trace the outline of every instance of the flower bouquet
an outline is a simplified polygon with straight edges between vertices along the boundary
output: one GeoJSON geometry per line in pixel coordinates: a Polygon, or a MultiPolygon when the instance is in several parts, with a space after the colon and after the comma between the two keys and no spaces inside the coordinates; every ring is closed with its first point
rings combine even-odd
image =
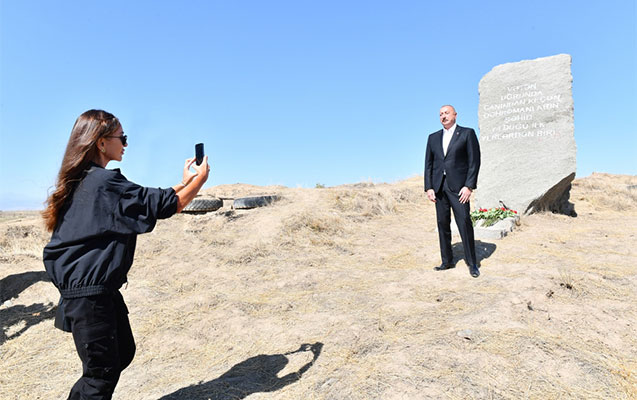
{"type": "Polygon", "coordinates": [[[517,216],[517,211],[509,209],[505,207],[498,208],[494,208],[488,209],[484,208],[480,208],[471,212],[470,216],[474,227],[478,224],[478,221],[482,221],[479,226],[486,227],[491,226],[497,222],[504,219],[517,216]]]}

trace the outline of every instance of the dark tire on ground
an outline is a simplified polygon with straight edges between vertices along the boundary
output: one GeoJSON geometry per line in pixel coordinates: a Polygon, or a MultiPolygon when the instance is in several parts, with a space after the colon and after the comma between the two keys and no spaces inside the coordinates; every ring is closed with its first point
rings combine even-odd
{"type": "Polygon", "coordinates": [[[213,198],[209,198],[203,199],[199,198],[191,201],[182,211],[184,213],[204,213],[218,210],[220,208],[223,206],[223,202],[221,199],[213,198]]]}
{"type": "Polygon", "coordinates": [[[276,201],[280,200],[281,197],[276,195],[270,195],[268,196],[260,196],[246,197],[235,199],[233,205],[234,209],[248,209],[260,207],[268,206],[276,201]]]}

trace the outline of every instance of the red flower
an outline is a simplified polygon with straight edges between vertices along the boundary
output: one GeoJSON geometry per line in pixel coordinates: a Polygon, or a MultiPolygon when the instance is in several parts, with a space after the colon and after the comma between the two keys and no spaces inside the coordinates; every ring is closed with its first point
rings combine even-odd
{"type": "Polygon", "coordinates": [[[517,211],[513,210],[514,213],[517,214],[517,211]]]}

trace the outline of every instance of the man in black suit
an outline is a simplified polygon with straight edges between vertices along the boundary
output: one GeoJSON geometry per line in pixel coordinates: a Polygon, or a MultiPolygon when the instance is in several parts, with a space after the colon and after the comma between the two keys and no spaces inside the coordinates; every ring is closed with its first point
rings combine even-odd
{"type": "Polygon", "coordinates": [[[433,270],[439,271],[449,269],[454,267],[451,243],[451,231],[450,226],[451,220],[450,209],[453,209],[454,215],[462,241],[465,255],[465,261],[468,265],[471,276],[476,277],[480,274],[475,253],[474,233],[470,215],[470,206],[469,201],[472,191],[476,188],[480,162],[480,153],[479,144],[474,130],[456,125],[457,114],[453,106],[446,105],[440,108],[440,120],[444,129],[440,130],[429,135],[426,149],[424,179],[425,191],[430,201],[435,202],[442,264],[433,270]]]}

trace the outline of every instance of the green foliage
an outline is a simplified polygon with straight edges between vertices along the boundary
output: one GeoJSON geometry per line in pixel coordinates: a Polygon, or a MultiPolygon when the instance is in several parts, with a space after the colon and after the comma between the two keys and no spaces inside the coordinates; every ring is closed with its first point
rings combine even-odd
{"type": "Polygon", "coordinates": [[[327,187],[325,185],[320,183],[316,183],[315,188],[323,188],[327,187]]]}
{"type": "Polygon", "coordinates": [[[492,225],[499,221],[509,217],[513,217],[517,215],[517,211],[503,207],[497,208],[485,209],[481,208],[472,212],[471,213],[471,219],[474,227],[478,220],[484,220],[482,226],[487,227],[492,225]]]}

